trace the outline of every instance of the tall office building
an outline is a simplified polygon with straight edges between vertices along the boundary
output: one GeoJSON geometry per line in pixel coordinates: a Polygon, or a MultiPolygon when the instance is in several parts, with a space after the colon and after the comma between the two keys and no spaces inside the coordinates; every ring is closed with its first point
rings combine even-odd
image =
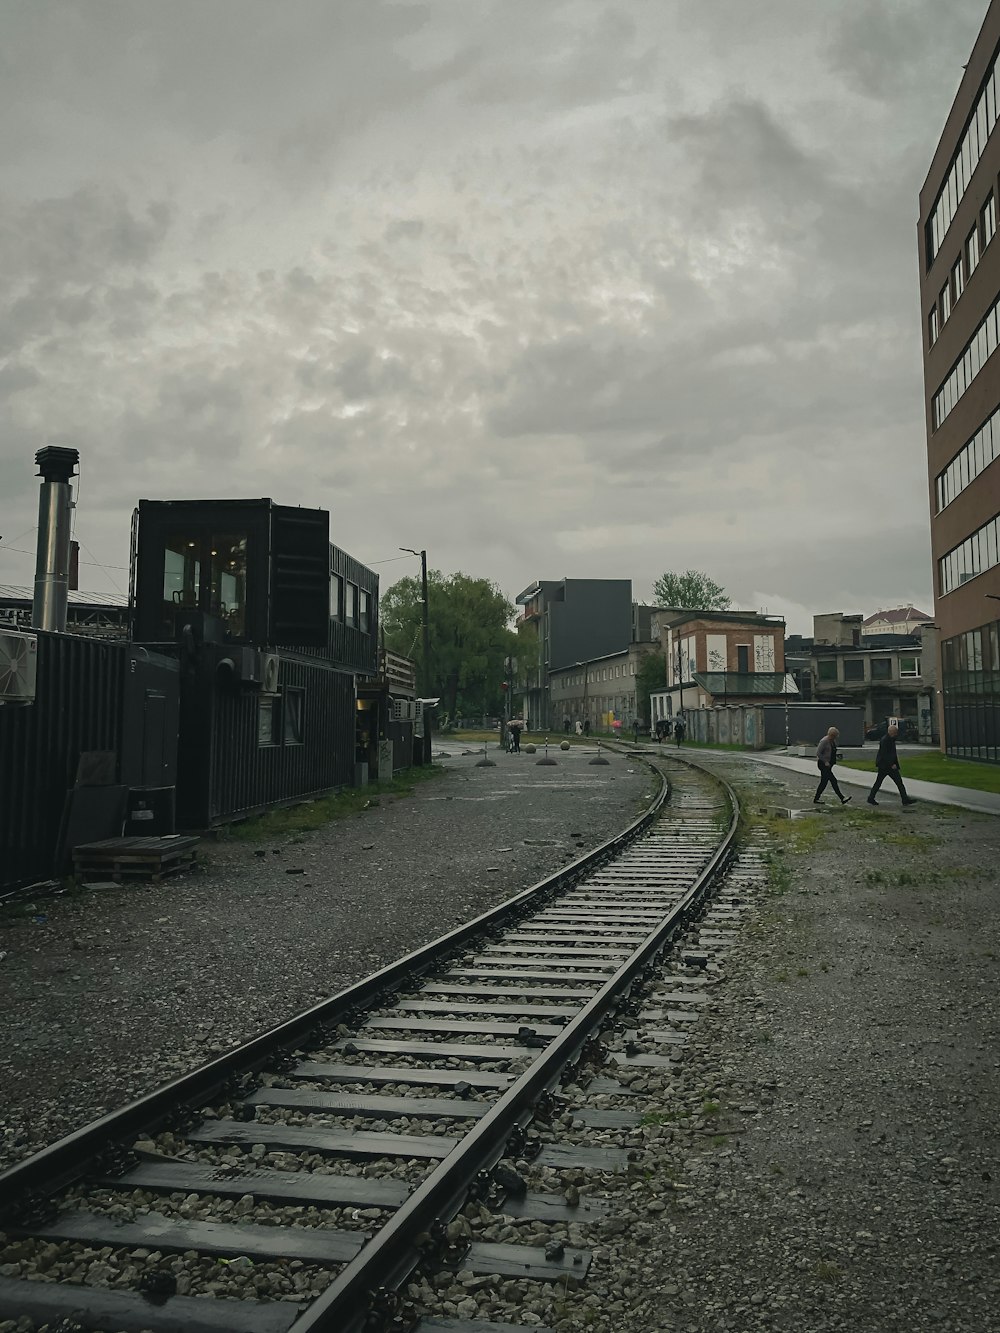
{"type": "Polygon", "coordinates": [[[991,1],[920,194],[919,249],[935,612],[939,633],[940,721],[943,747],[948,754],[1000,763],[1000,353],[996,351],[1000,333],[1000,241],[997,236],[1000,183],[1000,77],[1000,0],[991,1]]]}

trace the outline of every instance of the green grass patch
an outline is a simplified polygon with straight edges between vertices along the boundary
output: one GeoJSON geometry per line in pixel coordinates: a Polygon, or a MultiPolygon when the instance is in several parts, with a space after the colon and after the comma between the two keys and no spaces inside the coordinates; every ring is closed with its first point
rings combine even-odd
{"type": "Polygon", "coordinates": [[[382,799],[397,800],[412,795],[418,786],[442,776],[445,770],[439,766],[413,768],[387,782],[372,783],[365,787],[348,789],[296,805],[278,808],[236,824],[230,824],[219,830],[219,840],[256,843],[315,831],[334,821],[361,814],[380,803],[382,799]]]}
{"type": "MultiPolygon", "coordinates": [[[[1000,793],[1000,765],[988,764],[953,758],[935,751],[924,754],[905,754],[900,756],[900,767],[904,780],[908,779],[946,784],[969,789],[1000,793]]],[[[875,768],[874,760],[841,760],[842,766],[874,773],[875,768]]]]}

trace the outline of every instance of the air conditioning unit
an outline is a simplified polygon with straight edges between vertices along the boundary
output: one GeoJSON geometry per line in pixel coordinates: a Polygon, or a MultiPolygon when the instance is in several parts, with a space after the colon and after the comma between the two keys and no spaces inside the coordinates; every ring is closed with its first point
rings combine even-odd
{"type": "Polygon", "coordinates": [[[262,689],[266,693],[272,694],[277,693],[280,664],[280,655],[273,652],[261,652],[260,656],[260,680],[262,689]]]}
{"type": "Polygon", "coordinates": [[[29,703],[34,701],[36,692],[37,635],[0,629],[0,704],[29,703]]]}

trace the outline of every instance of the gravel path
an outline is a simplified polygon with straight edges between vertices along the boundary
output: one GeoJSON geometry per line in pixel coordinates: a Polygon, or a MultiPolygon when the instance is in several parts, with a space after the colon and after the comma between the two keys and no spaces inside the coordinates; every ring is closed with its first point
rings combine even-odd
{"type": "Polygon", "coordinates": [[[0,1165],[5,1165],[324,998],[512,895],[613,834],[639,814],[656,787],[646,768],[614,755],[608,768],[589,765],[593,751],[558,752],[558,767],[537,767],[531,755],[507,756],[492,748],[496,768],[477,768],[477,755],[454,745],[441,777],[419,784],[411,797],[388,798],[357,816],[281,843],[206,842],[200,871],[153,886],[138,884],[36,901],[34,911],[0,911],[0,1006],[5,1036],[0,1048],[0,1165]]]}
{"type": "MultiPolygon", "coordinates": [[[[770,883],[728,957],[704,1018],[696,1025],[677,1085],[643,1107],[654,1135],[651,1175],[617,1190],[608,1222],[588,1230],[598,1261],[577,1297],[554,1309],[553,1327],[625,1333],[780,1330],[879,1333],[969,1333],[1000,1328],[1000,1054],[999,819],[924,803],[905,813],[894,798],[882,798],[879,811],[831,803],[800,823],[780,823],[770,883]]],[[[813,780],[732,755],[709,757],[756,804],[811,807],[813,780]]]]}

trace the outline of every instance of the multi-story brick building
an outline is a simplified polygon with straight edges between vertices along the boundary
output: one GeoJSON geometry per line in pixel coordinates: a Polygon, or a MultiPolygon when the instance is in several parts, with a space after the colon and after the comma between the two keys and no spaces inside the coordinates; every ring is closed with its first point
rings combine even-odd
{"type": "Polygon", "coordinates": [[[939,704],[943,748],[950,754],[1000,762],[1000,366],[1000,241],[996,241],[1000,188],[1000,74],[1000,0],[992,0],[965,70],[919,198],[920,297],[923,316],[924,379],[935,608],[940,643],[939,704]]]}
{"type": "Polygon", "coordinates": [[[660,611],[652,619],[666,663],[667,689],[657,694],[657,707],[675,715],[681,709],[704,708],[726,703],[761,702],[798,694],[794,681],[786,675],[784,655],[785,623],[781,618],[745,611],[660,611]]]}

